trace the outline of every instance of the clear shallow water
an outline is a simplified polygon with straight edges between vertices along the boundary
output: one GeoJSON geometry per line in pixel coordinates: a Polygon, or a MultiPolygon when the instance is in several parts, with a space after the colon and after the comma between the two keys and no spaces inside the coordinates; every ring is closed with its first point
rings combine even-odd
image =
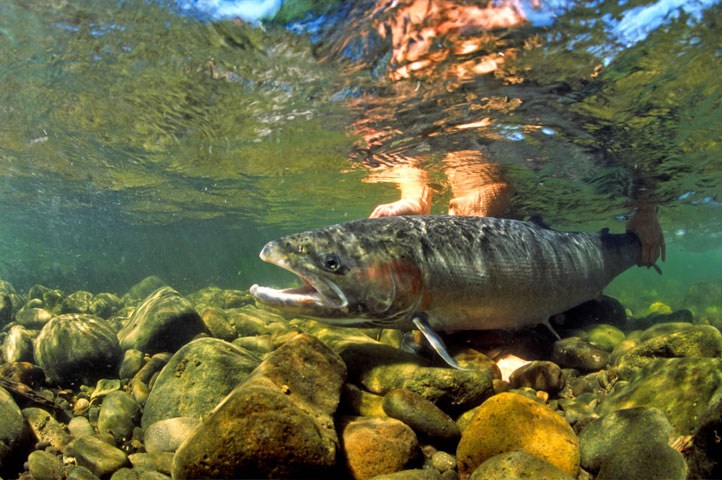
{"type": "Polygon", "coordinates": [[[411,162],[427,174],[435,193],[433,213],[445,213],[451,192],[443,161],[450,152],[478,149],[490,163],[501,164],[516,193],[511,201],[514,216],[542,215],[556,229],[621,229],[641,185],[652,190],[669,246],[663,275],[635,269],[610,288],[636,312],[658,298],[682,308],[686,290],[695,282],[719,280],[722,263],[721,136],[722,126],[719,5],[699,1],[681,8],[673,2],[599,2],[516,9],[510,26],[492,22],[486,30],[478,17],[458,17],[475,28],[452,28],[411,52],[403,35],[425,33],[412,30],[384,39],[377,35],[379,23],[394,27],[396,11],[357,2],[340,14],[295,24],[294,31],[314,31],[300,36],[278,25],[258,26],[188,14],[181,4],[143,1],[74,3],[12,0],[0,6],[0,74],[3,80],[0,139],[0,276],[22,289],[38,282],[63,289],[119,292],[151,273],[185,291],[211,284],[244,289],[253,282],[288,280],[256,257],[264,242],[285,233],[368,215],[376,205],[398,199],[395,182],[378,181],[389,166],[411,162]],[[368,140],[369,129],[384,133],[381,141],[368,140]]]}

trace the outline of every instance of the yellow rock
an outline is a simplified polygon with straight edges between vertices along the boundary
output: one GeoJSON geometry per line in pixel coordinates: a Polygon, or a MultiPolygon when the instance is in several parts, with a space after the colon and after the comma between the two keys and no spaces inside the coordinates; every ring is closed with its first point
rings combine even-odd
{"type": "Polygon", "coordinates": [[[658,301],[653,303],[649,306],[649,309],[650,313],[661,314],[667,314],[672,313],[672,309],[669,306],[662,302],[658,301]]]}
{"type": "Polygon", "coordinates": [[[579,469],[579,447],[578,440],[571,427],[557,414],[546,406],[515,393],[501,393],[490,398],[482,404],[463,433],[457,449],[457,459],[460,478],[464,480],[482,463],[493,456],[510,451],[523,451],[540,458],[575,477],[579,469]]]}

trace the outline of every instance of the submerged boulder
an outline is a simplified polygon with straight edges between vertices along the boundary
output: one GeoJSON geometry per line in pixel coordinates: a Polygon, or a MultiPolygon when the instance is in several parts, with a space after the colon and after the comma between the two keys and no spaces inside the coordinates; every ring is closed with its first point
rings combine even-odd
{"type": "Polygon", "coordinates": [[[209,333],[200,316],[188,301],[181,296],[178,292],[169,287],[164,287],[155,291],[144,300],[133,313],[127,325],[118,332],[121,346],[125,350],[133,348],[149,354],[167,351],[173,353],[200,333],[209,333]]]}
{"type": "Polygon", "coordinates": [[[0,474],[5,475],[10,474],[12,469],[21,465],[24,458],[24,448],[28,446],[30,437],[28,427],[20,409],[10,394],[0,386],[0,474]]]}
{"type": "Polygon", "coordinates": [[[273,352],[258,366],[249,379],[230,393],[179,448],[174,456],[172,478],[225,478],[310,477],[327,473],[336,463],[338,440],[332,417],[337,407],[346,370],[341,359],[316,339],[306,334],[299,334],[273,352]]]}
{"type": "Polygon", "coordinates": [[[122,357],[122,353],[115,333],[104,320],[94,316],[85,314],[64,314],[53,318],[42,329],[35,342],[34,355],[36,361],[44,371],[48,380],[53,383],[62,384],[77,382],[84,384],[92,384],[103,376],[116,374],[117,367],[122,357]]]}
{"type": "Polygon", "coordinates": [[[260,361],[258,357],[244,349],[222,340],[213,338],[200,338],[182,347],[161,370],[145,403],[141,424],[145,428],[160,420],[178,417],[199,417],[211,411],[228,393],[245,380],[260,361]]]}

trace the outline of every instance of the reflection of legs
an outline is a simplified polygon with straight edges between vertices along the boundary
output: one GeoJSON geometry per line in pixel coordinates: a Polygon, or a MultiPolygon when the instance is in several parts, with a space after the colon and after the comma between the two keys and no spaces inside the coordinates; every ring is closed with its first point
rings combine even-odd
{"type": "Polygon", "coordinates": [[[464,215],[502,217],[508,208],[512,193],[512,189],[504,179],[499,165],[490,163],[484,160],[480,151],[464,151],[450,152],[444,157],[445,172],[450,182],[453,196],[449,206],[449,213],[453,215],[464,215]]]}
{"type": "Polygon", "coordinates": [[[400,215],[422,215],[430,213],[432,190],[428,185],[429,181],[427,172],[413,165],[408,164],[390,166],[380,169],[368,177],[365,181],[372,183],[396,183],[401,193],[401,199],[391,203],[378,205],[371,214],[371,218],[400,215]]]}

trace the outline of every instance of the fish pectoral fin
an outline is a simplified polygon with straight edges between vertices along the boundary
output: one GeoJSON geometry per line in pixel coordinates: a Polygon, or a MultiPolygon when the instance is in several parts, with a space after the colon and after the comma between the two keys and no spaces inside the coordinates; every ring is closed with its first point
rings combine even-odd
{"type": "Polygon", "coordinates": [[[416,327],[424,336],[434,350],[447,364],[453,368],[461,370],[467,370],[460,366],[449,354],[443,341],[435,331],[431,328],[425,315],[423,314],[415,314],[412,320],[413,323],[416,327]]]}

